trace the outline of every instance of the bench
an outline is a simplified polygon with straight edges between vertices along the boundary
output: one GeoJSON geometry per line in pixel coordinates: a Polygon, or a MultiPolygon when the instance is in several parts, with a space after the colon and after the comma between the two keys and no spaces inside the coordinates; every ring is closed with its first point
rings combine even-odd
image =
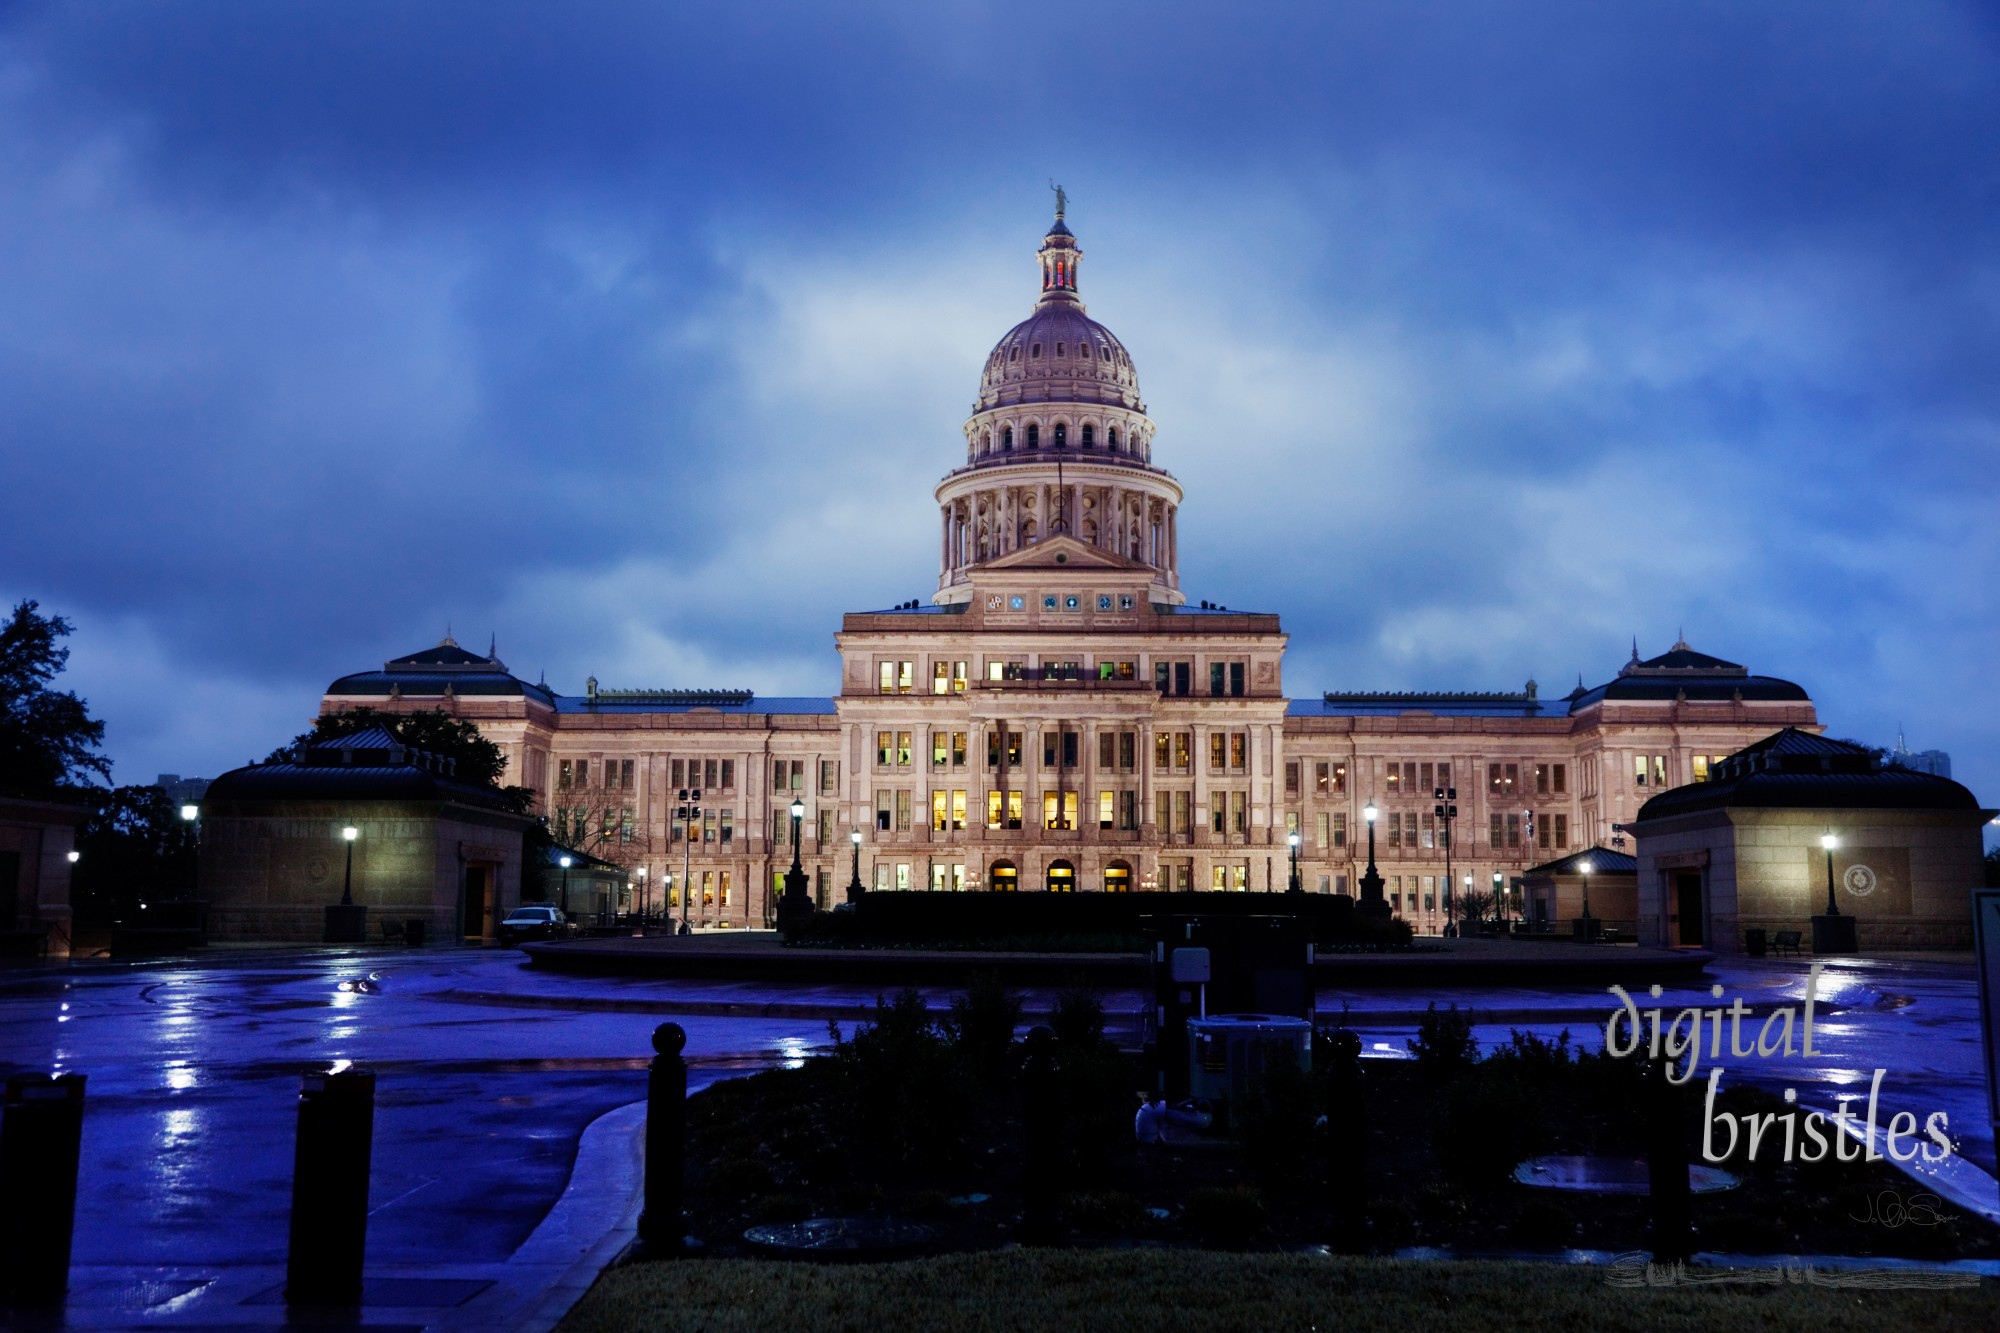
{"type": "Polygon", "coordinates": [[[1775,933],[1773,940],[1773,953],[1788,953],[1797,956],[1800,950],[1803,932],[1796,930],[1783,930],[1775,933]]]}

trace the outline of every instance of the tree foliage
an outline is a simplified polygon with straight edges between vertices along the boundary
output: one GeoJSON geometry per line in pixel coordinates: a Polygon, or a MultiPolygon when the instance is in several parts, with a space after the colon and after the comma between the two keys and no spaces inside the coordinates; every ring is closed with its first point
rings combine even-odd
{"type": "Polygon", "coordinates": [[[79,919],[97,926],[118,918],[138,899],[182,897],[193,891],[194,868],[192,832],[165,791],[157,786],[129,786],[94,792],[90,815],[79,831],[77,848],[81,855],[74,872],[73,899],[79,919]]]}
{"type": "Polygon", "coordinates": [[[104,738],[104,723],[89,717],[86,702],[71,692],[54,691],[49,685],[65,667],[70,651],[57,643],[73,630],[63,617],[39,615],[37,601],[23,600],[0,628],[0,790],[22,795],[50,795],[67,786],[86,785],[93,778],[109,782],[111,761],[97,752],[104,738]]]}
{"type": "Polygon", "coordinates": [[[499,746],[485,737],[474,723],[454,717],[442,709],[419,712],[386,712],[364,706],[323,714],[315,718],[312,728],[269,756],[266,762],[286,762],[303,748],[380,727],[409,747],[455,760],[454,777],[475,785],[497,786],[505,767],[505,756],[499,746]]]}

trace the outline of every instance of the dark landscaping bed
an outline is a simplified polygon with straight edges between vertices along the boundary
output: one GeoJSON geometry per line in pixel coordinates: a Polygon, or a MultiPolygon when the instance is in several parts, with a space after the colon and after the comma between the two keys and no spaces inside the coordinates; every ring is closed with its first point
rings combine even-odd
{"type": "MultiPolygon", "coordinates": [[[[1138,1059],[1105,1043],[1096,1002],[1078,991],[1062,996],[1054,1019],[1060,1143],[1059,1238],[1079,1244],[1268,1249],[1334,1243],[1382,1252],[1423,1244],[1469,1254],[1590,1249],[1618,1252],[1648,1248],[1646,1198],[1531,1189],[1512,1180],[1517,1163],[1544,1152],[1644,1157],[1639,1066],[1526,1038],[1486,1061],[1472,1061],[1461,1017],[1448,1011],[1427,1021],[1416,1060],[1362,1062],[1360,1142],[1339,1153],[1340,1170],[1361,1172],[1366,1196],[1364,1230],[1342,1234],[1331,1215],[1325,1131],[1315,1125],[1326,1105],[1331,1050],[1321,1036],[1319,1077],[1271,1078],[1239,1113],[1240,1134],[1141,1148],[1131,1135],[1138,1090],[1153,1081],[1138,1059]]],[[[748,1226],[823,1216],[898,1216],[935,1226],[941,1250],[986,1249],[1015,1241],[1022,1211],[1023,1132],[1019,1042],[1009,1042],[1019,1006],[994,985],[975,986],[943,1022],[934,1022],[913,994],[878,1006],[876,1019],[823,1059],[716,1085],[690,1100],[687,1178],[692,1231],[718,1256],[749,1253],[739,1237],[748,1226]]],[[[1741,1187],[1694,1200],[1697,1247],[1710,1251],[1950,1258],[2000,1255],[2000,1231],[1975,1218],[1883,1226],[1885,1194],[1907,1203],[1922,1190],[1887,1163],[1737,1163],[1741,1187]]],[[[1728,1109],[1785,1109],[1756,1093],[1725,1092],[1728,1109]]],[[[1698,1086],[1684,1092],[1688,1144],[1697,1146],[1698,1086]]]]}

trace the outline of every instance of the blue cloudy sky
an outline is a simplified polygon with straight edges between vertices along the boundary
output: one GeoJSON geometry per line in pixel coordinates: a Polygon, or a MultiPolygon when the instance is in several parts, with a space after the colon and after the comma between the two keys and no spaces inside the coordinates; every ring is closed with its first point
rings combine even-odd
{"type": "Polygon", "coordinates": [[[1999,798],[2000,501],[2000,24],[1989,7],[1931,3],[1426,4],[702,5],[80,3],[0,5],[0,448],[5,455],[0,597],[32,597],[77,622],[69,681],[106,720],[120,780],[229,768],[301,729],[329,680],[455,633],[554,685],[748,685],[768,694],[829,691],[837,613],[928,594],[935,584],[934,480],[955,461],[983,353],[1030,305],[1051,177],[1069,188],[1089,306],[1134,352],[1163,462],[1184,481],[1183,577],[1190,596],[1284,613],[1290,688],[1568,688],[1675,639],[1808,685],[1834,735],[1947,749],[1976,792],[1999,798]]]}

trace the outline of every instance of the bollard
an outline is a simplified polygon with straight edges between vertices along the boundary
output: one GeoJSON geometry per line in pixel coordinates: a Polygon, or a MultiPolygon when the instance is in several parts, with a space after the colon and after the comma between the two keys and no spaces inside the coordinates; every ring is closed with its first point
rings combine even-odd
{"type": "Polygon", "coordinates": [[[355,1306],[360,1305],[368,1207],[375,1074],[367,1070],[337,1069],[304,1075],[300,1092],[285,1301],[298,1305],[355,1306]]]}
{"type": "Polygon", "coordinates": [[[1024,1156],[1023,1161],[1023,1211],[1019,1237],[1024,1244],[1052,1243],[1059,1238],[1058,1211],[1061,1141],[1060,1105],[1056,1086],[1054,1053],[1055,1033],[1048,1026],[1036,1026],[1026,1036],[1022,1071],[1024,1156]]]}
{"type": "Polygon", "coordinates": [[[1362,1046],[1358,1035],[1344,1028],[1333,1031],[1329,1042],[1332,1052],[1327,1083],[1328,1094],[1326,1136],[1324,1144],[1330,1243],[1340,1252],[1358,1252],[1367,1248],[1366,1123],[1359,1059],[1362,1046]]]}
{"type": "Polygon", "coordinates": [[[73,1236],[82,1116],[86,1075],[26,1073],[7,1078],[3,1111],[0,1115],[0,1306],[59,1302],[66,1291],[73,1236]]]}
{"type": "Polygon", "coordinates": [[[656,1054],[649,1068],[645,1140],[644,1201],[637,1228],[641,1245],[651,1254],[661,1256],[680,1254],[684,1247],[684,1156],[686,1121],[687,1066],[681,1054],[686,1042],[685,1030],[678,1024],[666,1021],[655,1028],[652,1039],[656,1054]]]}
{"type": "Polygon", "coordinates": [[[1672,1067],[1669,1061],[1650,1061],[1643,1072],[1647,1105],[1646,1109],[1652,1249],[1655,1263],[1684,1262],[1692,1257],[1691,1192],[1683,1089],[1668,1081],[1667,1074],[1672,1067]]]}

